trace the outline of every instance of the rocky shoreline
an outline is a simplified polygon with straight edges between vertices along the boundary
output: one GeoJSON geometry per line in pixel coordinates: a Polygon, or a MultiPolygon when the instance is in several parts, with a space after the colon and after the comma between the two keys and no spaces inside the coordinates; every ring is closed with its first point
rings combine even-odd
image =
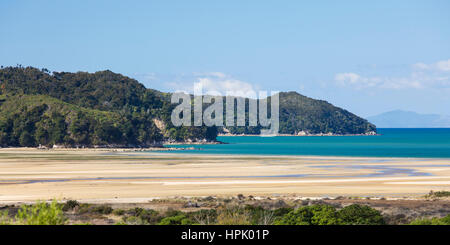
{"type": "Polygon", "coordinates": [[[195,148],[193,147],[173,148],[164,146],[169,145],[198,145],[221,144],[227,144],[220,141],[211,141],[201,140],[199,141],[187,141],[183,142],[171,141],[167,141],[149,146],[133,146],[117,145],[113,144],[109,145],[80,146],[72,146],[60,145],[46,146],[40,145],[36,147],[4,147],[2,148],[15,149],[25,149],[29,148],[43,150],[92,150],[127,151],[169,151],[188,150],[192,150],[195,148]]]}
{"type": "MultiPolygon", "coordinates": [[[[278,134],[274,136],[290,136],[294,137],[313,136],[377,136],[381,135],[377,133],[373,131],[372,131],[362,134],[343,134],[325,133],[311,133],[302,131],[296,134],[278,134]]],[[[224,134],[220,134],[217,136],[260,136],[262,135],[254,134],[236,134],[226,133],[224,134]]]]}
{"type": "MultiPolygon", "coordinates": [[[[194,149],[193,147],[183,148],[178,148],[164,147],[167,145],[205,145],[228,144],[217,140],[215,141],[210,141],[203,139],[200,140],[190,140],[181,142],[179,141],[171,141],[157,142],[153,144],[145,146],[140,146],[120,145],[114,144],[104,145],[82,146],[72,146],[60,145],[46,146],[40,145],[36,147],[2,147],[5,148],[33,148],[42,150],[57,149],[75,150],[82,149],[89,149],[121,151],[171,151],[186,150],[190,150],[194,149]]],[[[274,136],[288,136],[292,137],[315,136],[377,136],[381,135],[373,131],[367,133],[361,134],[344,134],[324,133],[320,133],[316,134],[302,131],[297,134],[278,134],[274,136]]],[[[251,134],[240,134],[222,133],[217,136],[233,137],[240,136],[261,136],[263,135],[251,134]]]]}

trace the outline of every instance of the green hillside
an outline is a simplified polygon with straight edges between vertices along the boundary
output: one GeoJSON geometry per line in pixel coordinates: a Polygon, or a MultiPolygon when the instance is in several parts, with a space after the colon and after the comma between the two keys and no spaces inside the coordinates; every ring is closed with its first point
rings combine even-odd
{"type": "Polygon", "coordinates": [[[363,134],[377,131],[375,125],[371,124],[366,120],[355,115],[343,109],[336,107],[325,101],[312,99],[294,92],[282,92],[280,95],[280,133],[285,134],[294,134],[302,131],[315,134],[322,133],[345,134],[363,134]]]}
{"type": "MultiPolygon", "coordinates": [[[[327,134],[329,133],[337,135],[360,134],[372,134],[376,132],[376,127],[368,121],[353,114],[343,109],[336,107],[325,101],[313,99],[294,92],[281,92],[279,95],[279,121],[280,125],[279,132],[281,134],[299,135],[299,133],[310,134],[327,134]]],[[[261,129],[260,125],[255,127],[226,127],[226,130],[221,129],[221,132],[229,131],[232,134],[259,134],[261,129]]],[[[248,98],[246,101],[246,113],[248,113],[248,98]]]]}
{"type": "Polygon", "coordinates": [[[146,118],[134,118],[134,121],[130,121],[119,113],[85,108],[64,102],[58,99],[45,95],[18,95],[2,94],[0,97],[0,144],[3,146],[19,146],[56,145],[61,144],[78,146],[107,145],[125,146],[130,145],[158,145],[162,140],[162,136],[157,129],[152,123],[144,124],[146,118]],[[149,125],[145,128],[134,128],[134,125],[149,125]]]}
{"type": "MultiPolygon", "coordinates": [[[[195,141],[214,141],[220,129],[213,127],[174,127],[170,119],[172,109],[178,105],[169,103],[171,94],[146,88],[136,80],[110,71],[102,71],[93,73],[79,72],[75,73],[63,72],[50,72],[45,69],[19,66],[0,68],[0,146],[34,146],[43,145],[135,147],[143,147],[159,145],[166,141],[190,142],[195,141]]],[[[315,100],[301,95],[295,92],[280,93],[280,134],[296,134],[302,131],[313,134],[322,133],[345,134],[363,134],[376,131],[375,126],[347,111],[336,107],[324,101],[315,100]]],[[[230,132],[236,134],[259,134],[260,126],[256,127],[227,127],[230,132]]]]}
{"type": "Polygon", "coordinates": [[[136,80],[108,71],[92,73],[80,72],[75,73],[57,72],[51,74],[45,69],[41,70],[30,67],[8,67],[0,69],[0,91],[1,95],[0,116],[0,146],[30,146],[59,144],[74,146],[98,146],[143,147],[160,145],[165,141],[214,141],[217,135],[217,129],[204,127],[174,127],[170,121],[170,114],[175,105],[170,104],[170,94],[146,88],[136,80]]]}

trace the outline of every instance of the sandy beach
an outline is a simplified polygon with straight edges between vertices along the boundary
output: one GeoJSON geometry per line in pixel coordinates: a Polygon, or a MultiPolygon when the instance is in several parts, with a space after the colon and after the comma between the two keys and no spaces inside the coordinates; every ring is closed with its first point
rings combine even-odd
{"type": "Polygon", "coordinates": [[[279,196],[296,198],[309,197],[325,197],[348,196],[372,197],[411,198],[421,197],[431,190],[448,190],[450,186],[450,159],[387,158],[281,156],[226,155],[191,155],[178,153],[139,152],[102,149],[74,149],[42,150],[31,148],[0,148],[0,203],[17,203],[53,199],[73,199],[89,202],[137,202],[146,202],[155,198],[165,198],[185,196],[233,196],[240,194],[258,196],[279,196]]]}

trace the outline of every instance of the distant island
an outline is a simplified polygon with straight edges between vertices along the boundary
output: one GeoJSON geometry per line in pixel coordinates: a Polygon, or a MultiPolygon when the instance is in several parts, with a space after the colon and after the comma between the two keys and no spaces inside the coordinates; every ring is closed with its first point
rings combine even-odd
{"type": "Polygon", "coordinates": [[[441,115],[435,114],[420,114],[412,111],[394,110],[370,117],[367,118],[370,122],[375,124],[380,128],[446,128],[450,127],[450,116],[441,115]]]}
{"type": "MultiPolygon", "coordinates": [[[[28,147],[47,146],[76,147],[141,147],[160,146],[168,142],[202,143],[215,142],[218,133],[239,134],[259,134],[261,127],[256,127],[175,127],[170,120],[171,111],[177,105],[169,103],[171,94],[147,88],[136,80],[107,70],[93,73],[81,72],[74,73],[66,72],[51,72],[46,69],[19,66],[0,68],[0,147],[28,147]]],[[[336,135],[376,134],[376,126],[364,119],[324,101],[312,99],[294,92],[280,92],[280,134],[299,135],[321,134],[336,135]]]]}

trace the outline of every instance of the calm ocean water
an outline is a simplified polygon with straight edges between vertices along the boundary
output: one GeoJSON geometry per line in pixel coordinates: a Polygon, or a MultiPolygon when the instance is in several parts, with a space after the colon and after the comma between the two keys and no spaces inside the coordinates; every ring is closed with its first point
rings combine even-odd
{"type": "MultiPolygon", "coordinates": [[[[354,156],[377,157],[415,157],[438,158],[450,158],[450,128],[443,129],[378,129],[379,136],[320,136],[298,137],[283,136],[271,137],[247,136],[218,137],[218,140],[229,144],[213,145],[194,145],[195,150],[173,151],[179,153],[208,154],[254,154],[277,155],[307,155],[330,156],[354,156]]],[[[186,145],[179,146],[169,146],[172,147],[186,147],[186,145]]]]}

